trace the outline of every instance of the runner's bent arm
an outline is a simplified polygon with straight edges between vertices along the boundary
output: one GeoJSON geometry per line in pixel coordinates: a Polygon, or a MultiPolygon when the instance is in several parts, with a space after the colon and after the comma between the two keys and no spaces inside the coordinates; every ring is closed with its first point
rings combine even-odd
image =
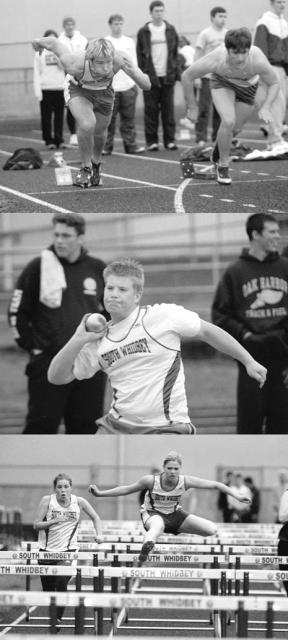
{"type": "Polygon", "coordinates": [[[185,487],[187,488],[212,489],[216,489],[221,492],[236,498],[239,502],[250,503],[251,499],[244,497],[239,497],[236,492],[233,488],[228,486],[221,482],[216,481],[212,481],[200,478],[193,476],[185,476],[185,487]]]}
{"type": "Polygon", "coordinates": [[[92,506],[91,506],[87,500],[81,497],[80,499],[78,496],[78,501],[79,505],[85,514],[89,516],[93,523],[93,525],[95,530],[95,534],[97,542],[102,542],[102,524],[101,520],[99,516],[92,506]]]}
{"type": "Polygon", "coordinates": [[[136,482],[132,484],[115,487],[111,489],[104,490],[100,490],[96,485],[90,485],[87,490],[96,497],[109,497],[126,495],[139,492],[140,491],[147,488],[147,489],[152,488],[153,482],[153,476],[147,475],[141,478],[136,482]]]}
{"type": "Polygon", "coordinates": [[[48,37],[43,37],[33,40],[32,45],[34,50],[39,51],[40,55],[43,49],[44,48],[53,52],[59,60],[64,71],[72,75],[79,74],[83,71],[85,58],[85,52],[74,54],[70,52],[67,46],[54,36],[46,36],[48,37]]]}
{"type": "Polygon", "coordinates": [[[246,369],[248,375],[256,380],[259,384],[260,388],[264,385],[267,373],[267,369],[257,362],[242,345],[223,329],[201,319],[201,326],[200,333],[197,334],[198,338],[209,344],[214,348],[241,362],[246,369]]]}
{"type": "Polygon", "coordinates": [[[139,87],[144,90],[150,90],[151,86],[150,80],[147,74],[143,73],[141,69],[133,63],[133,61],[129,58],[124,53],[118,52],[114,58],[116,68],[122,69],[128,76],[132,78],[139,87]]]}
{"type": "Polygon", "coordinates": [[[33,528],[37,531],[41,529],[47,529],[60,522],[63,521],[63,517],[58,516],[48,521],[45,519],[48,509],[50,498],[50,496],[44,496],[40,502],[38,507],[33,525],[33,528]]]}
{"type": "Polygon", "coordinates": [[[86,343],[90,342],[94,342],[102,338],[105,332],[105,328],[99,333],[86,331],[85,326],[85,316],[84,316],[72,337],[56,355],[50,364],[48,371],[48,381],[56,385],[66,384],[75,379],[73,368],[74,362],[76,357],[86,343]]]}

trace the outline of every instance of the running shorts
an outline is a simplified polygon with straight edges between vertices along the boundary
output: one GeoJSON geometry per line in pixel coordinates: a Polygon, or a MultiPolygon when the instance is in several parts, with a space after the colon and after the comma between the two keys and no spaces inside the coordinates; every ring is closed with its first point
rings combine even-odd
{"type": "Polygon", "coordinates": [[[114,101],[114,91],[111,86],[105,89],[101,90],[96,90],[86,89],[75,84],[70,80],[65,88],[64,94],[66,105],[69,105],[69,102],[75,97],[83,97],[89,101],[93,106],[93,111],[100,113],[105,116],[110,116],[112,113],[114,101]]]}
{"type": "Polygon", "coordinates": [[[156,515],[160,516],[164,522],[165,527],[164,530],[165,533],[170,533],[176,535],[180,533],[179,529],[183,522],[190,514],[183,509],[178,507],[173,513],[169,514],[165,514],[160,512],[156,510],[146,510],[141,513],[141,518],[144,528],[148,531],[147,522],[151,516],[156,515]]]}
{"type": "Polygon", "coordinates": [[[212,90],[214,89],[227,88],[234,91],[235,95],[236,101],[242,102],[249,105],[254,105],[255,97],[258,86],[258,82],[252,85],[248,86],[241,86],[215,73],[213,73],[210,82],[210,86],[212,90]]]}
{"type": "Polygon", "coordinates": [[[98,427],[97,434],[116,434],[120,433],[127,434],[169,434],[173,435],[176,434],[193,435],[197,432],[195,426],[191,423],[173,423],[161,426],[138,426],[128,425],[122,422],[121,423],[113,418],[108,414],[107,414],[101,418],[97,419],[96,424],[98,427]]]}

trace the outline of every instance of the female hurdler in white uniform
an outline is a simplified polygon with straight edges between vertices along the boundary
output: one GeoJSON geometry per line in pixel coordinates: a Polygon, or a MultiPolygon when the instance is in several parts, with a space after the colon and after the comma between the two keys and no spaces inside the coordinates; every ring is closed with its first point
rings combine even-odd
{"type": "MultiPolygon", "coordinates": [[[[61,473],[56,476],[53,482],[54,493],[50,495],[46,495],[42,498],[38,507],[34,523],[34,529],[40,533],[38,538],[40,551],[54,552],[77,551],[78,546],[77,541],[78,528],[82,510],[92,521],[95,531],[95,538],[98,543],[102,541],[102,530],[101,521],[98,515],[86,499],[72,494],[72,480],[68,475],[61,473]]],[[[43,591],[66,591],[70,577],[58,575],[60,576],[41,576],[41,582],[43,591]]],[[[72,560],[64,560],[44,559],[41,563],[53,565],[64,564],[71,564],[72,560]]],[[[64,610],[64,607],[57,607],[57,620],[61,622],[64,610]]]]}
{"type": "Polygon", "coordinates": [[[216,534],[217,530],[216,524],[205,518],[190,514],[182,509],[179,503],[182,495],[190,488],[209,489],[217,489],[235,498],[241,502],[250,503],[248,498],[238,498],[234,489],[220,482],[203,479],[193,476],[181,475],[182,458],[178,453],[171,451],[165,458],[163,464],[163,472],[157,476],[145,475],[133,484],[116,487],[106,490],[101,490],[95,485],[90,485],[88,491],[96,497],[111,497],[131,494],[146,489],[144,502],[140,509],[141,517],[145,531],[144,542],[139,557],[140,565],[147,560],[148,554],[153,548],[159,536],[164,533],[172,533],[176,535],[180,533],[186,533],[204,536],[211,536],[216,534]]]}

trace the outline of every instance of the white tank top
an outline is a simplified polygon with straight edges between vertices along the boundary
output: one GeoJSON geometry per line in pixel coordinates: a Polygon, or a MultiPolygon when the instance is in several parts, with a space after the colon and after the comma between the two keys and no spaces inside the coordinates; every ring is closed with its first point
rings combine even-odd
{"type": "Polygon", "coordinates": [[[40,530],[38,540],[40,548],[47,550],[62,550],[77,549],[77,534],[80,516],[80,509],[76,495],[71,494],[71,501],[69,506],[65,507],[60,505],[56,498],[56,494],[51,494],[48,509],[45,519],[49,521],[58,516],[63,516],[63,521],[51,526],[50,528],[40,530]]]}
{"type": "Polygon", "coordinates": [[[156,475],[154,478],[154,482],[152,490],[147,490],[144,500],[144,510],[156,510],[165,514],[171,514],[180,507],[179,502],[181,497],[186,490],[185,485],[185,476],[180,474],[176,487],[168,491],[163,489],[161,485],[161,475],[156,475]]]}

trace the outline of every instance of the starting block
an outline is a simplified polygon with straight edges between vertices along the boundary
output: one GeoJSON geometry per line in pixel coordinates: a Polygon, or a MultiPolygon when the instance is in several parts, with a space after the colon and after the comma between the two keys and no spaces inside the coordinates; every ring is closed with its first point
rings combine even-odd
{"type": "Polygon", "coordinates": [[[211,164],[207,165],[200,164],[196,164],[190,159],[183,159],[180,161],[182,173],[184,179],[191,178],[195,178],[205,180],[216,180],[216,173],[214,165],[211,164]]]}

